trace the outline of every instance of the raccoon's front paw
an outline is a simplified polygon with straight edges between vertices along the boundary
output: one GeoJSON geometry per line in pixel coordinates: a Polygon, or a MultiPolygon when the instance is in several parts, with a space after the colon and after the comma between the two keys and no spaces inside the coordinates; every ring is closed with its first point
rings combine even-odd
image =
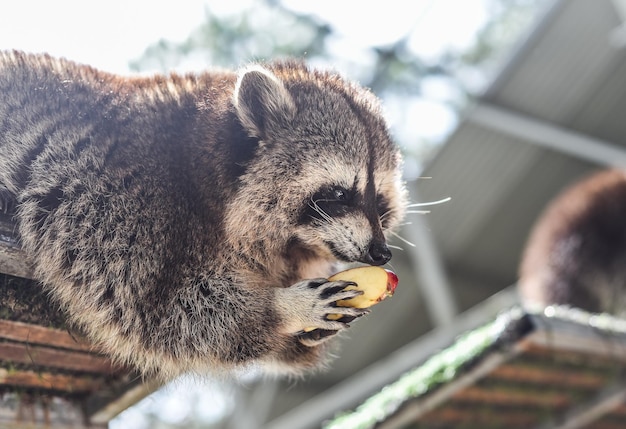
{"type": "Polygon", "coordinates": [[[306,346],[315,346],[341,330],[349,327],[348,323],[355,318],[365,314],[370,310],[348,307],[338,307],[336,301],[353,298],[364,293],[358,290],[343,290],[354,283],[343,281],[330,281],[326,279],[313,279],[299,282],[288,288],[282,289],[277,289],[277,306],[282,318],[284,332],[294,335],[306,346]],[[337,320],[328,319],[328,314],[339,314],[343,316],[337,320]]]}

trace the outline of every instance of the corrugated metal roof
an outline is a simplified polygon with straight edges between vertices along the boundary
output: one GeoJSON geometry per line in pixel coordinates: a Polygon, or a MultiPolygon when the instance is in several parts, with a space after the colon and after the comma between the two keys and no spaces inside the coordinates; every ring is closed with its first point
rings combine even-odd
{"type": "Polygon", "coordinates": [[[499,91],[490,93],[485,99],[495,104],[561,125],[568,124],[581,104],[586,102],[598,84],[612,72],[612,65],[616,57],[621,55],[620,51],[610,44],[610,33],[621,23],[611,0],[588,1],[574,0],[561,2],[556,6],[559,10],[555,18],[525,51],[523,61],[518,61],[515,68],[499,82],[499,91]]]}
{"type": "Polygon", "coordinates": [[[519,308],[510,309],[490,323],[465,334],[452,345],[438,353],[367,400],[354,411],[340,416],[326,425],[327,429],[407,428],[422,429],[464,428],[468,429],[555,428],[607,429],[626,425],[623,401],[626,396],[626,385],[622,377],[626,362],[626,322],[604,315],[591,315],[578,310],[552,307],[553,315],[523,313],[519,308]]]}

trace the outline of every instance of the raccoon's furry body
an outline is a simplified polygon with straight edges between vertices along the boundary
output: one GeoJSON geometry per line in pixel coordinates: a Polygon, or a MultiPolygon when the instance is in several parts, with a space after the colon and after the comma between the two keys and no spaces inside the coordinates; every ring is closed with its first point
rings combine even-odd
{"type": "MultiPolygon", "coordinates": [[[[326,337],[347,327],[346,323],[325,320],[325,314],[337,312],[332,302],[356,293],[340,291],[345,284],[326,281],[334,262],[359,261],[380,266],[392,257],[385,243],[385,233],[397,225],[403,214],[403,190],[400,181],[398,149],[392,144],[375,98],[369,92],[330,73],[311,71],[301,64],[289,62],[250,66],[237,73],[217,70],[201,74],[126,78],[47,56],[0,52],[0,200],[15,205],[15,216],[22,247],[47,291],[88,336],[116,359],[134,365],[145,373],[168,377],[184,371],[220,370],[261,363],[294,373],[317,366],[325,357],[326,337]],[[313,335],[301,332],[307,326],[321,327],[313,335]]],[[[349,317],[359,316],[363,310],[341,309],[349,317]]]]}
{"type": "Polygon", "coordinates": [[[592,312],[606,312],[626,317],[626,171],[614,169],[599,172],[573,185],[554,200],[537,223],[530,237],[520,269],[519,289],[523,302],[530,307],[540,308],[553,304],[574,306],[592,312]]]}

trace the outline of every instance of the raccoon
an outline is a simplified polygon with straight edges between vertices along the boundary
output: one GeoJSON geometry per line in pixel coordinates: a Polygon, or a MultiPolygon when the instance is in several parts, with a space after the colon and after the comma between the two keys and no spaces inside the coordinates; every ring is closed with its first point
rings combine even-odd
{"type": "Polygon", "coordinates": [[[355,296],[359,292],[343,290],[347,283],[326,280],[340,262],[356,262],[381,266],[392,258],[385,238],[403,219],[405,192],[400,173],[401,155],[392,140],[375,95],[333,72],[312,70],[300,61],[281,61],[245,66],[239,71],[213,70],[198,74],[123,77],[46,55],[0,52],[0,200],[13,204],[21,246],[34,268],[35,277],[88,338],[120,362],[136,367],[145,374],[169,378],[184,372],[228,372],[253,365],[295,375],[322,365],[328,357],[329,340],[367,310],[334,307],[335,301],[355,296]],[[343,313],[342,321],[326,320],[328,313],[343,313]]]}
{"type": "Polygon", "coordinates": [[[551,203],[534,228],[524,253],[520,268],[519,292],[522,300],[528,307],[540,309],[553,304],[574,306],[594,313],[605,312],[620,316],[626,316],[626,172],[618,168],[595,173],[567,189],[551,203]]]}

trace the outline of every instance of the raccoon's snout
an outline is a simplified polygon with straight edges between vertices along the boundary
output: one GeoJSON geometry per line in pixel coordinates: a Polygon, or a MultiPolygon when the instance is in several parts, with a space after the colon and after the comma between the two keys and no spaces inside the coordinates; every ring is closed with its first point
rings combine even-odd
{"type": "Polygon", "coordinates": [[[373,241],[370,245],[368,250],[366,254],[359,261],[371,265],[383,265],[388,262],[392,258],[392,254],[385,242],[381,242],[373,241]]]}

